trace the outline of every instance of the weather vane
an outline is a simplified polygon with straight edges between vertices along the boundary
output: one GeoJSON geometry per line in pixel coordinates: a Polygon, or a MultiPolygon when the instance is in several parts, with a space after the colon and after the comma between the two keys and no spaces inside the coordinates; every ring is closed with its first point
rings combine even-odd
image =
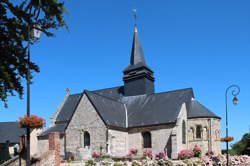
{"type": "Polygon", "coordinates": [[[135,9],[132,9],[133,15],[135,20],[135,24],[136,24],[137,18],[137,9],[133,8],[135,9]]]}

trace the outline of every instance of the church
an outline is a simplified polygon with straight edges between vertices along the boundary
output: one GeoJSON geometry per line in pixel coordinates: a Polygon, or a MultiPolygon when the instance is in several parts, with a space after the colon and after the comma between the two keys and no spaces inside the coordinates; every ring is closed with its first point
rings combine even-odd
{"type": "Polygon", "coordinates": [[[60,141],[61,155],[67,157],[67,155],[76,155],[79,159],[91,157],[92,152],[99,154],[107,154],[113,157],[121,157],[126,156],[131,148],[138,148],[138,155],[142,155],[143,149],[151,149],[154,155],[159,152],[165,152],[169,158],[176,159],[180,151],[184,149],[191,149],[196,145],[200,145],[204,154],[209,149],[219,154],[221,150],[220,145],[220,118],[194,98],[194,93],[192,88],[181,89],[159,93],[155,92],[154,80],[155,80],[153,71],[146,62],[139,38],[137,26],[135,24],[133,40],[131,51],[130,63],[123,71],[123,79],[124,85],[115,87],[91,91],[87,90],[78,94],[70,94],[68,90],[64,99],[57,110],[51,118],[51,127],[42,132],[38,137],[38,147],[40,154],[48,150],[48,134],[51,132],[60,132],[60,141]]]}

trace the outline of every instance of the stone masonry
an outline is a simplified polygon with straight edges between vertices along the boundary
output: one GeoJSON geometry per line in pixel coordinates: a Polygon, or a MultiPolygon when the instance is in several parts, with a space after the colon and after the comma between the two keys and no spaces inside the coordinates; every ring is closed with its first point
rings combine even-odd
{"type": "Polygon", "coordinates": [[[83,95],[83,96],[66,130],[65,143],[66,141],[66,153],[74,154],[75,155],[77,150],[80,146],[80,135],[81,131],[85,131],[89,132],[90,136],[90,140],[91,145],[90,148],[91,152],[104,153],[106,153],[107,147],[106,148],[107,140],[107,129],[104,123],[100,117],[97,113],[95,109],[88,99],[86,95],[83,95]]]}
{"type": "Polygon", "coordinates": [[[195,145],[199,145],[203,148],[202,149],[203,154],[205,154],[209,148],[210,149],[213,150],[216,154],[220,154],[221,153],[220,140],[220,119],[210,118],[196,118],[194,119],[188,119],[188,137],[189,147],[190,149],[194,147],[195,145]],[[202,137],[200,138],[196,138],[196,129],[197,125],[201,125],[202,127],[202,137]]]}

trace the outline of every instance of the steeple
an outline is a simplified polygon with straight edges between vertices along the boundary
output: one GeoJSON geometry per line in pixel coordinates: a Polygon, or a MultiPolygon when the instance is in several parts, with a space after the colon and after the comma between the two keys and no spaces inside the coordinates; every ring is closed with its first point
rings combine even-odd
{"type": "Polygon", "coordinates": [[[132,45],[131,56],[130,65],[133,65],[141,63],[141,64],[145,64],[144,56],[143,54],[143,50],[142,50],[139,38],[137,25],[135,25],[134,30],[133,44],[132,45]]]}
{"type": "Polygon", "coordinates": [[[137,25],[135,25],[134,30],[133,42],[132,45],[130,62],[129,66],[123,71],[124,75],[123,77],[124,85],[124,95],[127,96],[133,96],[138,95],[149,94],[154,93],[154,81],[153,72],[146,64],[146,63],[143,52],[140,42],[139,38],[137,25]]]}

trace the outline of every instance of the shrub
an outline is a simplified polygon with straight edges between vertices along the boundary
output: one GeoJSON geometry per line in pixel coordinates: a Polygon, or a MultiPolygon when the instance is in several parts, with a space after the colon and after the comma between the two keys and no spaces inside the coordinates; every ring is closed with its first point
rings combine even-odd
{"type": "Polygon", "coordinates": [[[121,165],[123,164],[116,162],[112,165],[115,166],[123,166],[121,165]]]}
{"type": "Polygon", "coordinates": [[[152,150],[145,149],[144,151],[143,149],[143,157],[152,159],[153,155],[152,157],[152,150]]]}
{"type": "Polygon", "coordinates": [[[95,152],[93,152],[92,155],[93,158],[100,158],[101,156],[95,152]]]}
{"type": "Polygon", "coordinates": [[[166,152],[160,152],[156,154],[155,157],[156,160],[165,159],[167,159],[167,157],[165,153],[166,152]]]}
{"type": "Polygon", "coordinates": [[[206,156],[213,156],[215,153],[210,149],[206,152],[206,156]]]}
{"type": "Polygon", "coordinates": [[[85,162],[85,166],[95,166],[97,164],[92,160],[87,160],[89,161],[85,162]]]}
{"type": "Polygon", "coordinates": [[[201,157],[201,147],[199,145],[195,145],[193,149],[194,157],[201,157]]]}
{"type": "Polygon", "coordinates": [[[143,165],[138,162],[134,161],[133,163],[132,161],[132,166],[141,166],[143,165]]]}
{"type": "Polygon", "coordinates": [[[107,154],[104,154],[99,157],[103,158],[111,158],[111,156],[107,154]]]}
{"type": "Polygon", "coordinates": [[[75,160],[75,156],[74,155],[70,155],[69,157],[68,155],[67,162],[75,161],[73,160],[75,160]]]}
{"type": "Polygon", "coordinates": [[[130,154],[131,153],[135,155],[137,154],[138,150],[135,148],[131,148],[130,150],[130,154]]]}
{"type": "Polygon", "coordinates": [[[178,158],[182,160],[187,159],[188,159],[194,156],[194,153],[192,151],[185,149],[181,151],[178,153],[178,158]]]}

